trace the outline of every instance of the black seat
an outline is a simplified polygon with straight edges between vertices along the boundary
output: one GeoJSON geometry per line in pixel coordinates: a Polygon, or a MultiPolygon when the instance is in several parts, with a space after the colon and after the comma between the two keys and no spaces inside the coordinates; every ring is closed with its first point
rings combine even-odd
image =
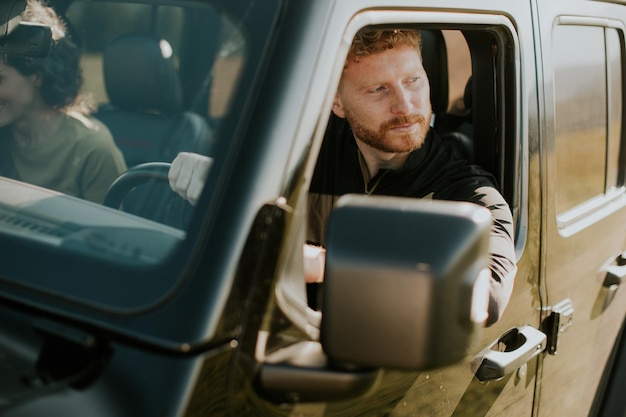
{"type": "Polygon", "coordinates": [[[193,112],[184,111],[180,80],[174,66],[171,48],[167,41],[150,36],[135,34],[125,34],[113,40],[104,51],[103,62],[104,81],[109,103],[101,105],[95,115],[108,126],[129,167],[142,163],[156,161],[171,162],[178,152],[187,151],[207,154],[212,136],[209,126],[203,117],[193,112]]]}
{"type": "MultiPolygon", "coordinates": [[[[113,40],[105,49],[103,59],[104,80],[109,103],[101,105],[94,115],[107,125],[124,156],[128,168],[147,162],[171,162],[180,151],[208,154],[213,135],[206,120],[198,114],[184,110],[179,76],[174,66],[171,47],[167,41],[149,36],[137,34],[125,34],[113,40]]],[[[131,190],[121,205],[125,211],[165,223],[167,217],[166,208],[173,195],[166,182],[153,180],[131,190]]]]}
{"type": "Polygon", "coordinates": [[[421,51],[424,69],[426,70],[430,84],[430,95],[433,113],[435,117],[435,123],[438,123],[437,118],[447,112],[449,101],[449,88],[448,73],[447,52],[445,40],[441,31],[435,30],[421,30],[421,51]]]}
{"type": "MultiPolygon", "coordinates": [[[[421,50],[424,68],[428,76],[430,84],[430,92],[434,123],[434,127],[444,143],[448,145],[454,155],[460,159],[473,160],[473,143],[467,125],[468,116],[448,113],[449,99],[449,80],[446,43],[442,32],[437,30],[421,30],[422,44],[421,50]]],[[[466,88],[465,99],[467,101],[468,90],[471,94],[471,77],[466,88]]]]}

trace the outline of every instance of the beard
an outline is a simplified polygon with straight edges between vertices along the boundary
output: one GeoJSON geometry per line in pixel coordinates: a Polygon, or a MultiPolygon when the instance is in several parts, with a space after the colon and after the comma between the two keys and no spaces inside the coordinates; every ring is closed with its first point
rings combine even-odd
{"type": "Polygon", "coordinates": [[[430,122],[432,113],[424,114],[412,114],[393,118],[382,123],[377,130],[367,128],[364,124],[354,118],[350,112],[345,111],[345,116],[352,129],[354,135],[358,139],[377,150],[387,153],[407,153],[419,149],[423,144],[430,127],[430,122]],[[395,134],[388,131],[408,124],[418,124],[417,130],[410,132],[395,134]]]}

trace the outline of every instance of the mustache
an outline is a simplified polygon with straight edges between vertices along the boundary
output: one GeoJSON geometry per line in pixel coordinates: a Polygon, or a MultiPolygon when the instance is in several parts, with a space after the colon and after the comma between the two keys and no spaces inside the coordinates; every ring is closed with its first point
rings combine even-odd
{"type": "Polygon", "coordinates": [[[426,120],[425,116],[421,114],[411,114],[395,117],[382,123],[380,127],[380,131],[382,132],[399,127],[409,124],[415,124],[413,123],[421,124],[425,124],[426,120]]]}

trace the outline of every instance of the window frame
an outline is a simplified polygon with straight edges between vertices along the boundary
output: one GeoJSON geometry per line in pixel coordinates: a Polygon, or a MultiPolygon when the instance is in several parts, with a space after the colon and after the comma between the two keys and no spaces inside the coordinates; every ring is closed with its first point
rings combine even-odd
{"type": "MultiPolygon", "coordinates": [[[[327,94],[334,94],[338,84],[351,40],[362,27],[375,25],[386,26],[392,25],[427,29],[471,31],[488,36],[501,46],[493,62],[482,66],[477,63],[478,58],[472,58],[472,74],[481,73],[478,82],[480,86],[489,86],[495,101],[480,112],[482,131],[489,129],[494,132],[494,125],[502,128],[491,134],[491,151],[498,149],[502,150],[485,168],[494,174],[513,213],[515,234],[514,239],[517,259],[521,258],[526,242],[528,225],[528,139],[528,125],[527,104],[522,98],[521,92],[523,73],[520,39],[513,22],[503,15],[462,13],[457,11],[438,11],[418,10],[413,8],[398,10],[363,10],[353,16],[339,35],[342,39],[341,46],[334,51],[333,72],[324,82],[328,82],[327,94]],[[493,112],[497,100],[499,111],[493,112]],[[499,81],[494,83],[495,76],[499,81]]],[[[280,284],[276,288],[276,302],[293,323],[313,339],[319,337],[320,313],[302,304],[306,299],[300,291],[304,279],[302,275],[294,272],[298,270],[297,261],[300,255],[286,257],[286,264],[279,268],[280,284]]],[[[327,97],[311,139],[314,145],[305,149],[309,153],[305,158],[307,166],[304,170],[293,170],[306,179],[317,161],[317,155],[331,111],[332,97],[327,97]]],[[[492,56],[492,45],[486,46],[484,37],[476,36],[468,43],[472,56],[479,48],[482,56],[492,56]]],[[[289,184],[302,184],[302,179],[291,178],[289,184]]],[[[296,201],[287,192],[286,201],[296,201]]],[[[474,102],[483,103],[475,95],[474,102]]],[[[307,199],[299,197],[299,205],[307,199]]],[[[293,157],[294,161],[303,160],[299,157],[293,157]]]]}
{"type": "MultiPolygon", "coordinates": [[[[555,204],[556,223],[560,234],[564,237],[570,236],[586,228],[614,212],[626,206],[626,192],[624,171],[626,167],[624,127],[626,112],[624,106],[624,94],[619,103],[620,109],[615,113],[613,107],[618,100],[611,93],[613,89],[609,83],[615,77],[607,59],[607,29],[615,30],[619,38],[619,50],[621,54],[621,74],[618,78],[622,89],[625,85],[626,56],[625,27],[621,22],[616,20],[577,16],[561,15],[556,18],[552,27],[552,33],[557,26],[587,26],[603,28],[604,34],[606,89],[606,148],[604,172],[604,190],[602,194],[592,196],[584,201],[559,213],[555,204]],[[618,114],[621,118],[620,132],[616,132],[613,128],[609,126],[608,120],[618,114]],[[609,179],[612,175],[614,180],[609,179]],[[619,146],[614,143],[618,142],[619,146]]],[[[553,108],[555,120],[553,136],[556,141],[556,92],[553,90],[553,108]]],[[[554,176],[559,176],[558,168],[554,162],[554,176]]],[[[557,181],[552,181],[554,187],[558,186],[557,181]]]]}

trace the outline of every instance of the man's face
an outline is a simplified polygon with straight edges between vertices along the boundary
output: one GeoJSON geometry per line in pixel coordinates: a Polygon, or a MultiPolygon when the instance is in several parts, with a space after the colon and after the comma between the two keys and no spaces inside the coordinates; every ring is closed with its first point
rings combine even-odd
{"type": "Polygon", "coordinates": [[[344,69],[341,83],[333,105],[333,112],[338,116],[347,119],[357,139],[362,141],[380,151],[390,153],[398,153],[411,152],[422,145],[428,131],[432,114],[429,83],[418,52],[412,46],[400,46],[367,56],[360,57],[358,62],[350,61],[344,69]]]}

